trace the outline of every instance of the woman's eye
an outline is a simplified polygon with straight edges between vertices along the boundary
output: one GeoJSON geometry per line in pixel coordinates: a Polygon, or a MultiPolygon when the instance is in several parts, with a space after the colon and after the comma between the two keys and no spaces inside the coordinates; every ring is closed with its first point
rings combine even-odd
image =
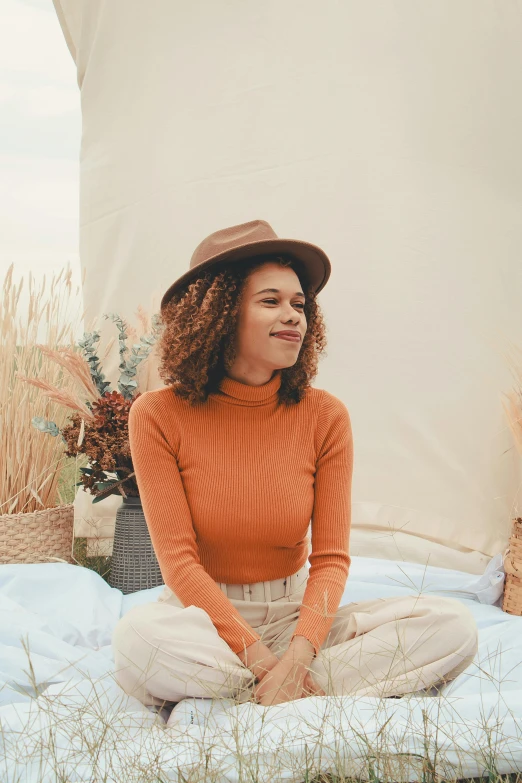
{"type": "MultiPolygon", "coordinates": [[[[265,299],[267,300],[263,300],[263,302],[273,302],[277,303],[277,300],[273,299],[265,299]]],[[[299,302],[294,304],[301,307],[304,308],[304,303],[299,302]]]]}

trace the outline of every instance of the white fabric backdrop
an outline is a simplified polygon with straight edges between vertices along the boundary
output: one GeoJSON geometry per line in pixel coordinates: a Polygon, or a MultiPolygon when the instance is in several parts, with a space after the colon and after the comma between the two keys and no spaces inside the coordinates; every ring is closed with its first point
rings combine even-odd
{"type": "MultiPolygon", "coordinates": [[[[153,313],[168,285],[186,269],[195,246],[211,231],[256,218],[268,220],[280,236],[301,238],[321,245],[333,261],[331,280],[319,297],[328,325],[329,348],[314,384],[339,396],[350,410],[354,434],[352,554],[411,561],[481,573],[490,557],[506,548],[511,518],[520,512],[521,463],[502,412],[501,392],[511,390],[513,378],[501,353],[507,340],[522,341],[522,224],[520,208],[522,197],[522,105],[518,97],[522,59],[519,5],[467,0],[376,2],[289,0],[174,3],[170,0],[53,0],[77,69],[83,116],[80,186],[80,257],[86,276],[84,295],[89,320],[97,315],[105,344],[117,332],[100,314],[115,311],[134,324],[137,305],[153,313]]],[[[111,541],[115,509],[100,503],[88,510],[78,499],[78,533],[82,516],[107,514],[99,531],[111,541]]],[[[117,380],[117,341],[105,366],[113,383],[117,380]]],[[[151,361],[144,388],[163,385],[151,361]]]]}

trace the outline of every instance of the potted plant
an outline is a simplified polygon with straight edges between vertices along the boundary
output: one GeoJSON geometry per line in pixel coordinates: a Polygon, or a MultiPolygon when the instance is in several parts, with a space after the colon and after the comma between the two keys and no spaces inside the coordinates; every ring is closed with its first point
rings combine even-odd
{"type": "Polygon", "coordinates": [[[153,587],[163,584],[161,573],[152,545],[142,508],[131,457],[128,433],[128,417],[132,402],[140,396],[137,380],[137,368],[142,361],[147,358],[158,336],[159,316],[153,316],[153,334],[143,335],[130,351],[127,345],[127,325],[117,314],[105,314],[104,318],[112,318],[119,330],[120,374],[116,390],[112,390],[102,371],[96,351],[100,336],[98,331],[85,334],[78,344],[83,356],[71,350],[51,350],[42,345],[38,346],[42,353],[67,369],[78,380],[83,397],[70,395],[64,397],[61,391],[41,379],[20,377],[26,382],[42,389],[47,396],[74,410],[65,427],[59,428],[54,422],[41,417],[33,417],[33,427],[54,437],[61,436],[67,456],[85,455],[88,459],[88,466],[80,468],[81,481],[77,484],[94,496],[93,505],[111,495],[121,496],[123,500],[116,513],[116,522],[109,584],[125,593],[153,587]]]}

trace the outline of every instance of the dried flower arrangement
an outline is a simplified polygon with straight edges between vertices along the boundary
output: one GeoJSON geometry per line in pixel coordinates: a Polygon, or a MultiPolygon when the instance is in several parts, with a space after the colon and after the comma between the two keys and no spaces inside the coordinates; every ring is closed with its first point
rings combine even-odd
{"type": "Polygon", "coordinates": [[[507,394],[503,393],[507,400],[507,403],[502,402],[503,408],[518,452],[522,455],[522,350],[511,344],[511,349],[517,357],[516,359],[509,358],[508,363],[511,371],[516,380],[516,386],[507,394]]]}
{"type": "Polygon", "coordinates": [[[80,484],[94,496],[93,504],[112,494],[120,494],[124,497],[140,497],[133,468],[128,435],[128,417],[131,405],[140,395],[136,378],[138,365],[147,358],[158,337],[160,327],[160,316],[156,314],[152,317],[153,333],[141,335],[139,343],[133,344],[130,354],[127,343],[129,325],[116,314],[104,314],[103,318],[111,318],[119,330],[120,374],[117,385],[119,390],[112,390],[101,369],[96,346],[100,338],[99,332],[86,333],[78,344],[83,356],[70,349],[50,349],[43,345],[37,346],[43,354],[66,369],[80,385],[84,398],[62,390],[42,380],[19,375],[20,380],[42,389],[45,395],[56,402],[75,411],[69,418],[69,423],[61,429],[53,422],[41,417],[33,417],[32,423],[35,428],[54,437],[60,435],[67,448],[64,453],[69,457],[84,453],[89,459],[88,467],[79,468],[82,474],[80,484]]]}
{"type": "MultiPolygon", "coordinates": [[[[506,613],[522,616],[522,517],[516,515],[512,520],[512,532],[503,559],[505,574],[505,581],[502,608],[506,613]]],[[[512,350],[517,355],[517,359],[509,358],[508,363],[517,383],[513,390],[508,394],[503,394],[507,399],[507,403],[501,402],[518,452],[522,455],[522,351],[511,343],[512,350]]]]}

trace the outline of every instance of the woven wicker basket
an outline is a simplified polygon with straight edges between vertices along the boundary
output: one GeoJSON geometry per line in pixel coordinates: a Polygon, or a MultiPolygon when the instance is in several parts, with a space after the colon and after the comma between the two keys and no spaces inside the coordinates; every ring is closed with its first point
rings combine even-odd
{"type": "Polygon", "coordinates": [[[512,534],[503,558],[504,568],[506,574],[505,579],[503,600],[502,607],[503,611],[518,616],[522,615],[522,517],[518,517],[512,520],[512,534]]]}
{"type": "Polygon", "coordinates": [[[73,556],[74,518],[74,508],[72,503],[31,512],[0,515],[0,564],[29,563],[38,563],[64,561],[68,563],[75,563],[73,556]]]}

